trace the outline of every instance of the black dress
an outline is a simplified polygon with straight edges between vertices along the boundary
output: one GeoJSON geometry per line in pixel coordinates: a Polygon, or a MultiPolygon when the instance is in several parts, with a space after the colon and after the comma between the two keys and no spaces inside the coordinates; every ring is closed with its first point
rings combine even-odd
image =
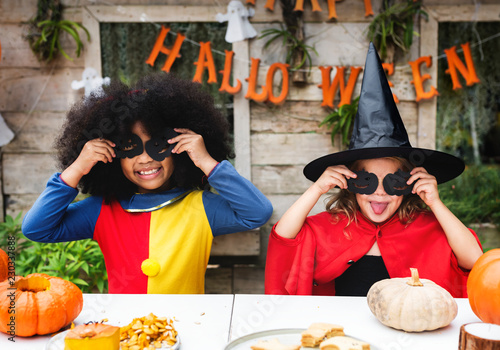
{"type": "Polygon", "coordinates": [[[380,280],[390,278],[390,277],[381,256],[366,255],[352,264],[344,273],[335,279],[335,296],[366,296],[371,286],[376,282],[380,280]]]}

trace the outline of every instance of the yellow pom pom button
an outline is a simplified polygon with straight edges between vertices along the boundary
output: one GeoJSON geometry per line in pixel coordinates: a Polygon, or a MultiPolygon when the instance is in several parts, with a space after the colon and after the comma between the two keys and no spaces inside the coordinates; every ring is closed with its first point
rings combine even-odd
{"type": "Polygon", "coordinates": [[[159,263],[155,260],[151,259],[147,259],[142,262],[141,267],[142,272],[149,277],[155,277],[159,273],[161,268],[159,263]]]}

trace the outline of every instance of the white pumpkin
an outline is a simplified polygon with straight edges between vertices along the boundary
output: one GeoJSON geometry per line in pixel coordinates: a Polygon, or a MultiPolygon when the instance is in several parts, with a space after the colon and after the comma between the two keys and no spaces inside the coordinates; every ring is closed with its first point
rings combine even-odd
{"type": "Polygon", "coordinates": [[[372,312],[380,322],[387,326],[398,329],[410,332],[417,332],[433,330],[446,326],[456,317],[458,309],[456,302],[449,292],[430,280],[426,279],[419,279],[418,273],[417,269],[411,268],[411,278],[398,278],[386,279],[379,281],[372,285],[367,295],[367,299],[369,307],[372,312]]]}

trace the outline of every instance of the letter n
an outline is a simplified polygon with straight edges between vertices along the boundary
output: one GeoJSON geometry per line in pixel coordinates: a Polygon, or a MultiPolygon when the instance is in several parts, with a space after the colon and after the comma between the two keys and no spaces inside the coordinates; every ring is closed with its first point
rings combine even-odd
{"type": "Polygon", "coordinates": [[[462,75],[466,81],[467,86],[471,86],[475,84],[481,82],[477,76],[471,54],[469,43],[461,44],[463,50],[467,68],[462,62],[458,56],[456,52],[456,45],[449,49],[445,49],[444,51],[447,57],[448,63],[449,68],[444,72],[450,75],[452,80],[453,86],[453,90],[463,88],[458,78],[457,69],[462,75]]]}

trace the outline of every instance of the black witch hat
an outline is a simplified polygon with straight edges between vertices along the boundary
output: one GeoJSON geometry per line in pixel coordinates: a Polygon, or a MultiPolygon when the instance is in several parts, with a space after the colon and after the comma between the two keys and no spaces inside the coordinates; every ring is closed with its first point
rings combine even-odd
{"type": "Polygon", "coordinates": [[[304,169],[304,174],[310,181],[316,181],[328,166],[344,164],[348,165],[357,160],[397,156],[407,159],[415,166],[422,166],[431,174],[436,177],[438,183],[443,183],[457,177],[463,172],[465,165],[461,159],[449,154],[433,150],[411,147],[406,130],[395,103],[383,68],[378,54],[373,44],[370,43],[365,65],[364,73],[358,107],[353,126],[353,131],[348,150],[327,155],[310,162],[304,169]]]}

